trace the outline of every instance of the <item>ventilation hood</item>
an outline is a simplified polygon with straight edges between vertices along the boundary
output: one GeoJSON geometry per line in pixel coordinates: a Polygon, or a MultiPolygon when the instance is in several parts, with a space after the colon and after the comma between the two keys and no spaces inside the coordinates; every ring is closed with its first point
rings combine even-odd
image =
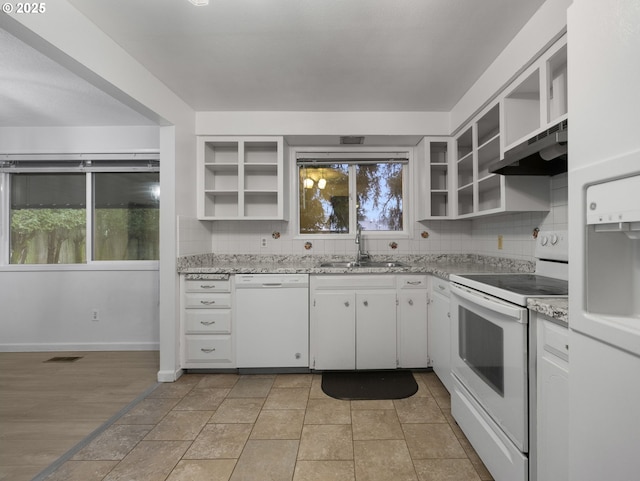
{"type": "Polygon", "coordinates": [[[535,136],[505,152],[504,159],[489,165],[489,172],[505,175],[528,175],[553,176],[567,171],[567,152],[568,132],[567,119],[535,136]]]}

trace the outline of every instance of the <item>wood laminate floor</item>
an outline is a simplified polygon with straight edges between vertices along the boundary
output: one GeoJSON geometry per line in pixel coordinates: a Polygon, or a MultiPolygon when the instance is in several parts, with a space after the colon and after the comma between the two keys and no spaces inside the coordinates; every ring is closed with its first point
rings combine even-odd
{"type": "Polygon", "coordinates": [[[0,481],[29,481],[150,388],[156,384],[159,360],[157,351],[138,351],[134,352],[66,352],[0,353],[0,481]],[[52,357],[81,356],[75,362],[45,362],[52,357]]]}

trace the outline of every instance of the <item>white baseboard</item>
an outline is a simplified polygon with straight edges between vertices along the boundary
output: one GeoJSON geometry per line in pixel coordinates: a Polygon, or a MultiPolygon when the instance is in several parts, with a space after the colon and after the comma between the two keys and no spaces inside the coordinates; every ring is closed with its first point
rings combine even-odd
{"type": "Polygon", "coordinates": [[[159,342],[136,343],[132,342],[115,342],[113,343],[18,343],[4,344],[0,343],[0,352],[48,352],[71,351],[159,351],[159,342]]]}
{"type": "Polygon", "coordinates": [[[184,372],[181,368],[176,371],[164,370],[158,372],[157,377],[158,382],[173,382],[180,378],[184,372]]]}

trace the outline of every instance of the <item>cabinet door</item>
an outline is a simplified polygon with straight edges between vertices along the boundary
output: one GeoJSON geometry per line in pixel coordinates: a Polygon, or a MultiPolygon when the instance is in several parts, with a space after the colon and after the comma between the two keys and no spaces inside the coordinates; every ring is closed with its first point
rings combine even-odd
{"type": "Polygon", "coordinates": [[[452,392],[451,364],[450,357],[451,345],[450,320],[449,299],[439,293],[433,292],[428,315],[428,342],[429,356],[431,360],[433,369],[436,374],[448,390],[452,392]]]}
{"type": "Polygon", "coordinates": [[[355,312],[356,306],[355,295],[354,291],[322,291],[314,294],[311,310],[312,348],[312,368],[319,370],[336,370],[355,369],[356,365],[355,346],[355,312]]]}
{"type": "Polygon", "coordinates": [[[427,289],[416,289],[414,290],[404,290],[399,293],[398,302],[398,351],[399,366],[405,368],[420,368],[427,367],[428,359],[427,304],[427,289]]]}
{"type": "Polygon", "coordinates": [[[373,290],[371,291],[357,291],[356,296],[356,365],[358,369],[395,369],[397,365],[396,332],[396,290],[373,290]]]}

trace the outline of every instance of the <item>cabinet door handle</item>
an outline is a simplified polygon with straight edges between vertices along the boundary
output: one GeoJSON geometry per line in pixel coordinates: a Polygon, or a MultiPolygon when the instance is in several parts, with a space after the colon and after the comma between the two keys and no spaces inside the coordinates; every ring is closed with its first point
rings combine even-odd
{"type": "Polygon", "coordinates": [[[202,300],[199,302],[204,305],[211,305],[215,304],[216,301],[212,300],[208,301],[202,300]]]}
{"type": "Polygon", "coordinates": [[[414,303],[412,299],[409,299],[408,302],[408,304],[412,306],[414,303]]]}
{"type": "Polygon", "coordinates": [[[345,307],[349,307],[350,305],[349,301],[345,301],[344,303],[345,307]]]}
{"type": "Polygon", "coordinates": [[[215,348],[201,348],[201,351],[205,353],[211,353],[215,351],[215,348]]]}
{"type": "Polygon", "coordinates": [[[450,312],[448,312],[447,315],[448,318],[452,317],[451,316],[450,312]]]}
{"type": "Polygon", "coordinates": [[[209,326],[215,324],[215,321],[200,321],[201,324],[207,326],[209,326]]]}
{"type": "Polygon", "coordinates": [[[211,289],[217,287],[214,285],[200,285],[200,288],[207,289],[211,289]]]}
{"type": "Polygon", "coordinates": [[[442,285],[438,285],[438,288],[443,291],[445,290],[445,287],[442,285]]]}
{"type": "Polygon", "coordinates": [[[363,300],[363,305],[366,306],[368,306],[368,302],[366,299],[364,302],[363,300]]]}

